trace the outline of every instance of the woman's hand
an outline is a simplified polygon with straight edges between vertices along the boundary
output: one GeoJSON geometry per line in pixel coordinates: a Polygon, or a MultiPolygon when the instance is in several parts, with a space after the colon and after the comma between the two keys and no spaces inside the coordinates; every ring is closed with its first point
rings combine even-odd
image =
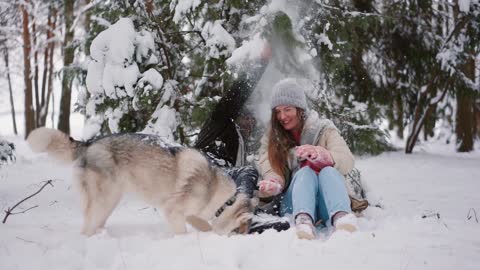
{"type": "Polygon", "coordinates": [[[321,146],[306,145],[302,145],[297,147],[295,151],[296,156],[299,160],[304,161],[305,165],[309,166],[314,170],[318,172],[324,167],[329,166],[334,166],[334,161],[329,151],[321,146]]]}
{"type": "Polygon", "coordinates": [[[284,187],[280,184],[280,180],[279,180],[275,178],[267,178],[269,179],[264,179],[258,182],[258,184],[259,190],[262,195],[262,197],[268,197],[277,195],[281,193],[284,187]]]}
{"type": "Polygon", "coordinates": [[[302,145],[297,147],[296,146],[295,153],[296,155],[299,160],[314,159],[316,159],[318,155],[318,153],[317,146],[309,145],[302,145]]]}

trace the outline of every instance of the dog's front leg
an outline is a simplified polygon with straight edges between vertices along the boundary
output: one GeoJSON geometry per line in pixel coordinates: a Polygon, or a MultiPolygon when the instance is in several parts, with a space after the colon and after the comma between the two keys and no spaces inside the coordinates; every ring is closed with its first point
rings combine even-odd
{"type": "Polygon", "coordinates": [[[165,215],[168,223],[172,231],[176,234],[182,234],[186,233],[186,219],[183,213],[180,213],[176,211],[170,211],[165,215]]]}

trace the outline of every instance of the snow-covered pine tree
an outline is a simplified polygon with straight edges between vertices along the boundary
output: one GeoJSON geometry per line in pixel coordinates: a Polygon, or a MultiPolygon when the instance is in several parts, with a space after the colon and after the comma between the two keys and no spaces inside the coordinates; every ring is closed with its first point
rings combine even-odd
{"type": "MultiPolygon", "coordinates": [[[[350,0],[337,2],[325,1],[315,1],[310,9],[306,9],[303,35],[307,40],[307,44],[318,56],[318,67],[322,75],[320,88],[325,87],[334,93],[322,99],[331,103],[348,114],[357,115],[349,121],[341,121],[350,125],[349,130],[361,132],[349,132],[353,136],[346,141],[354,141],[371,149],[353,149],[356,153],[369,152],[376,152],[385,150],[383,131],[376,128],[385,118],[388,122],[388,127],[400,138],[407,136],[406,152],[410,154],[416,142],[422,139],[427,140],[433,137],[450,142],[454,136],[452,130],[464,129],[465,133],[460,132],[466,139],[472,132],[473,125],[472,121],[473,103],[462,100],[474,100],[478,94],[471,70],[475,65],[472,61],[478,53],[479,5],[476,1],[386,1],[388,2],[350,0]],[[467,109],[465,116],[460,116],[461,111],[455,113],[455,108],[467,109]],[[434,128],[439,125],[443,127],[434,132],[434,128]],[[366,131],[371,135],[360,134],[366,131]],[[468,95],[457,95],[462,92],[468,95]]],[[[459,144],[459,150],[470,148],[459,144]]],[[[459,139],[463,143],[470,140],[459,139]]]]}
{"type": "Polygon", "coordinates": [[[373,73],[368,70],[375,64],[375,43],[374,35],[377,31],[379,26],[379,17],[367,14],[373,11],[373,1],[346,1],[334,3],[301,1],[300,8],[301,26],[299,31],[304,40],[305,48],[313,58],[312,63],[319,75],[310,96],[312,107],[322,115],[333,120],[345,138],[351,150],[356,154],[377,154],[393,148],[387,141],[387,132],[380,127],[382,116],[380,110],[382,102],[380,102],[381,96],[377,95],[379,88],[373,73]],[[368,56],[369,61],[364,61],[368,56]]]}
{"type": "Polygon", "coordinates": [[[84,106],[87,118],[86,129],[86,138],[99,134],[142,131],[159,135],[167,141],[174,141],[177,127],[176,114],[174,107],[177,95],[177,83],[176,77],[168,75],[175,74],[176,70],[167,70],[170,65],[175,65],[179,60],[174,61],[165,54],[165,48],[170,46],[162,41],[161,30],[157,29],[153,20],[155,12],[154,7],[150,6],[150,2],[140,1],[115,1],[97,5],[93,13],[96,19],[92,21],[91,31],[90,56],[86,81],[88,94],[82,97],[79,103],[84,106]]]}
{"type": "MultiPolygon", "coordinates": [[[[200,127],[204,124],[209,114],[229,89],[235,76],[232,67],[225,63],[234,50],[250,37],[250,29],[244,29],[245,19],[258,13],[259,8],[266,2],[265,0],[255,1],[190,1],[178,0],[171,3],[170,7],[173,13],[173,19],[184,36],[186,47],[183,53],[186,64],[186,81],[190,82],[185,87],[191,92],[184,92],[182,102],[183,106],[180,107],[182,123],[187,123],[191,125],[185,125],[185,133],[195,135],[200,127]]],[[[190,143],[189,137],[182,142],[190,143]]]]}

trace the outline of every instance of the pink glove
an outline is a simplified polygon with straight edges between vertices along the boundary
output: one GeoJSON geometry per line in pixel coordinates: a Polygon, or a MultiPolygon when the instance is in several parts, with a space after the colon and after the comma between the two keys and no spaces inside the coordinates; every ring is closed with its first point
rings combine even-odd
{"type": "Polygon", "coordinates": [[[296,148],[296,155],[301,161],[301,167],[308,166],[318,173],[321,169],[327,166],[334,166],[334,162],[332,157],[329,151],[321,146],[303,145],[296,148]]]}
{"type": "Polygon", "coordinates": [[[266,195],[273,196],[277,195],[281,193],[283,189],[283,186],[281,185],[279,180],[275,178],[268,178],[270,179],[266,179],[259,181],[258,185],[259,187],[259,191],[265,194],[266,195]]]}

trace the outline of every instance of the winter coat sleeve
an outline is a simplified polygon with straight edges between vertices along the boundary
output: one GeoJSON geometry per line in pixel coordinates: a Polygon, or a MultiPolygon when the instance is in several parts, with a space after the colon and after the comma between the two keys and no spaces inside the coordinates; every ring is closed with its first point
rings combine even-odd
{"type": "MultiPolygon", "coordinates": [[[[284,177],[281,176],[274,172],[272,168],[269,160],[268,151],[268,132],[266,132],[263,136],[261,140],[261,146],[259,150],[259,163],[258,165],[261,178],[259,179],[264,179],[275,178],[279,180],[282,187],[285,187],[285,181],[284,177]]],[[[259,195],[261,197],[262,197],[260,193],[259,195]]]]}
{"type": "Polygon", "coordinates": [[[341,174],[346,175],[353,169],[354,163],[354,158],[348,146],[343,138],[336,129],[327,129],[322,136],[318,145],[324,146],[330,153],[332,157],[335,164],[334,166],[341,174]]]}

